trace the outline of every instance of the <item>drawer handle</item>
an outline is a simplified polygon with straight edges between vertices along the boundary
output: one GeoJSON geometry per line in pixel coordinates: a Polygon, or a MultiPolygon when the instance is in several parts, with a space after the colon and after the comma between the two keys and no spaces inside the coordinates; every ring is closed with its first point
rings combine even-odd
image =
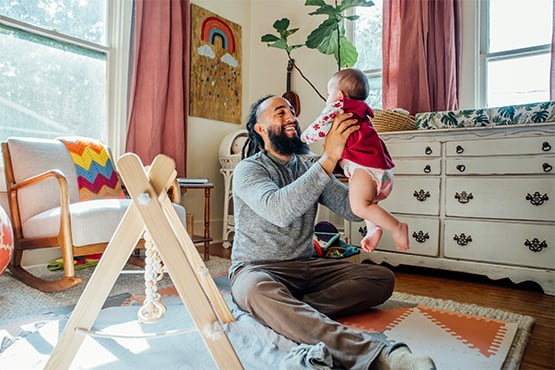
{"type": "Polygon", "coordinates": [[[459,172],[464,172],[466,168],[465,165],[457,165],[456,168],[459,172]]]}
{"type": "Polygon", "coordinates": [[[430,238],[428,233],[425,233],[422,231],[417,232],[419,233],[413,232],[412,237],[419,243],[423,243],[430,238]]]}
{"type": "Polygon", "coordinates": [[[358,232],[359,230],[359,234],[363,237],[365,237],[367,233],[367,227],[365,226],[361,227],[359,227],[358,232]]]}
{"type": "Polygon", "coordinates": [[[542,168],[543,166],[543,171],[547,173],[547,172],[551,172],[553,167],[551,165],[547,163],[543,163],[542,168]]]}
{"type": "Polygon", "coordinates": [[[465,191],[463,191],[459,194],[457,191],[454,196],[454,197],[459,203],[464,204],[468,203],[469,201],[473,199],[473,195],[472,193],[468,193],[465,191]]]}
{"type": "Polygon", "coordinates": [[[535,238],[531,241],[527,238],[523,245],[527,246],[530,251],[537,253],[542,251],[543,249],[548,247],[547,243],[544,239],[541,243],[539,239],[535,238]]]}
{"type": "Polygon", "coordinates": [[[456,149],[456,153],[458,154],[462,154],[464,152],[464,148],[462,146],[458,145],[457,145],[456,149]]]}
{"type": "Polygon", "coordinates": [[[427,146],[425,149],[425,154],[427,155],[431,155],[433,151],[432,151],[431,147],[427,146]]]}
{"type": "Polygon", "coordinates": [[[529,193],[527,194],[525,199],[531,201],[529,202],[533,205],[538,206],[542,205],[545,201],[549,200],[549,195],[548,197],[547,193],[542,195],[542,194],[536,191],[533,195],[529,193]]]}
{"type": "Polygon", "coordinates": [[[419,191],[414,191],[413,195],[418,201],[423,202],[428,198],[431,196],[429,192],[430,191],[425,191],[422,189],[419,191]]]}
{"type": "Polygon", "coordinates": [[[429,164],[425,166],[423,170],[424,173],[430,173],[431,171],[431,167],[429,164]]]}
{"type": "Polygon", "coordinates": [[[551,144],[550,146],[549,142],[543,142],[542,145],[542,151],[546,152],[551,150],[551,144]]]}
{"type": "Polygon", "coordinates": [[[465,246],[472,242],[472,238],[471,235],[468,235],[468,236],[463,233],[459,234],[461,235],[454,235],[453,240],[455,240],[459,246],[465,246]]]}

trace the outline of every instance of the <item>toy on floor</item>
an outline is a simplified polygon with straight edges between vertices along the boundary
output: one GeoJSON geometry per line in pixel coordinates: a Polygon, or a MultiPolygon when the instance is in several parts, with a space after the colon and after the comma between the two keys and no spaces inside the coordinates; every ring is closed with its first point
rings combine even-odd
{"type": "Polygon", "coordinates": [[[320,257],[340,259],[352,256],[360,253],[360,248],[348,244],[340,239],[341,235],[336,227],[328,221],[322,221],[315,225],[315,232],[314,247],[316,255],[320,257]]]}

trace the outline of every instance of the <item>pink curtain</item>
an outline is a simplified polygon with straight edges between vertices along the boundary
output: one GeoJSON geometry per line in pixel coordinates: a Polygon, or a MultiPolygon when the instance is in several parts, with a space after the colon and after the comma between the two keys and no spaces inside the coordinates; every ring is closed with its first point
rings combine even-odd
{"type": "Polygon", "coordinates": [[[165,154],[175,160],[178,177],[186,176],[186,131],[188,114],[186,101],[188,94],[189,30],[189,0],[156,1],[146,0],[135,0],[135,43],[133,72],[130,99],[130,108],[127,134],[126,151],[136,153],[145,165],[150,164],[156,155],[165,154]]]}
{"type": "Polygon", "coordinates": [[[460,0],[384,0],[383,15],[383,72],[382,99],[384,109],[395,108],[403,108],[409,110],[412,114],[431,111],[456,110],[459,106],[459,92],[461,43],[460,26],[460,0]]]}
{"type": "Polygon", "coordinates": [[[550,85],[550,98],[551,100],[555,100],[555,0],[553,0],[553,25],[552,34],[551,57],[551,64],[550,85]]]}

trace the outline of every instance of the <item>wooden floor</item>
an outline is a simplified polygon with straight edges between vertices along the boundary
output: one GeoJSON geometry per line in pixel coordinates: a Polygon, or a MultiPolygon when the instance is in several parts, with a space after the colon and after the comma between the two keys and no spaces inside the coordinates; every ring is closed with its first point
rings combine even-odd
{"type": "MultiPolygon", "coordinates": [[[[521,370],[530,370],[534,369],[549,370],[555,369],[555,296],[545,295],[536,283],[527,283],[515,284],[507,279],[494,281],[482,276],[423,268],[401,266],[392,268],[396,275],[396,291],[411,294],[451,300],[459,302],[494,308],[534,317],[535,323],[521,363],[521,370]]],[[[229,258],[229,250],[222,251],[222,247],[213,246],[210,253],[224,258],[229,258]]]]}

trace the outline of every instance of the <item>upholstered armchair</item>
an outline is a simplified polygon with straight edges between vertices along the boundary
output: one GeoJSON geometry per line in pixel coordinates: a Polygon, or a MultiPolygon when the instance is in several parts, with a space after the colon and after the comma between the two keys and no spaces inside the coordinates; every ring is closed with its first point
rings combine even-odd
{"type": "MultiPolygon", "coordinates": [[[[131,202],[124,193],[108,149],[96,141],[83,138],[51,139],[19,138],[9,138],[2,146],[5,169],[7,192],[14,235],[14,253],[9,267],[14,276],[29,285],[42,291],[56,291],[66,289],[81,283],[81,279],[74,275],[74,256],[84,256],[103,252],[131,202]],[[60,247],[65,277],[53,280],[43,279],[33,274],[22,266],[23,253],[30,249],[60,247]]],[[[185,225],[186,211],[181,205],[174,203],[175,208],[181,220],[185,225]]],[[[129,262],[141,265],[143,261],[132,255],[129,262]]],[[[172,188],[174,195],[180,196],[180,192],[172,188]]],[[[142,240],[137,245],[137,249],[144,245],[142,240]]]]}

